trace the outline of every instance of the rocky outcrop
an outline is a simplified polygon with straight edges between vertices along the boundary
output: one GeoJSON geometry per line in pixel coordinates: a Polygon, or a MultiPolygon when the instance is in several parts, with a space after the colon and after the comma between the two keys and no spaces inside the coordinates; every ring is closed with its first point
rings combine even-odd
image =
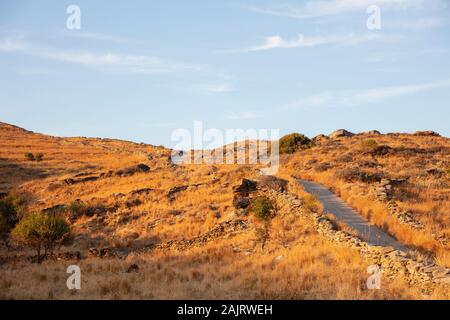
{"type": "Polygon", "coordinates": [[[267,188],[275,190],[280,192],[284,192],[287,191],[288,181],[269,175],[261,175],[256,179],[257,185],[260,188],[267,188]]]}
{"type": "Polygon", "coordinates": [[[312,139],[312,142],[315,144],[320,144],[320,143],[328,141],[330,138],[327,136],[323,134],[320,134],[316,136],[312,139]]]}
{"type": "Polygon", "coordinates": [[[354,136],[354,133],[348,131],[344,129],[339,129],[330,134],[329,137],[333,139],[338,138],[346,137],[350,137],[354,136]]]}
{"type": "Polygon", "coordinates": [[[441,137],[439,136],[441,135],[436,132],[429,130],[425,131],[418,131],[413,134],[413,135],[418,136],[428,136],[441,137]]]}

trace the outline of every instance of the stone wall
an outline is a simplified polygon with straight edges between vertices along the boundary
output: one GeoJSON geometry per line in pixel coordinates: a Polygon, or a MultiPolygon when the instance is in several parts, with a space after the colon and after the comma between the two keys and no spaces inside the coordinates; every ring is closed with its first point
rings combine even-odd
{"type": "Polygon", "coordinates": [[[290,206],[291,210],[300,216],[305,217],[317,231],[320,234],[330,241],[350,248],[359,251],[360,254],[371,263],[380,266],[383,274],[389,278],[398,277],[402,277],[409,283],[413,285],[417,285],[427,290],[431,289],[437,285],[450,285],[450,269],[436,265],[433,261],[418,261],[405,252],[396,250],[391,247],[387,247],[373,246],[350,234],[340,230],[336,230],[331,220],[321,214],[310,211],[304,208],[303,203],[297,196],[288,193],[267,189],[263,191],[269,196],[275,198],[283,205],[290,206]]]}

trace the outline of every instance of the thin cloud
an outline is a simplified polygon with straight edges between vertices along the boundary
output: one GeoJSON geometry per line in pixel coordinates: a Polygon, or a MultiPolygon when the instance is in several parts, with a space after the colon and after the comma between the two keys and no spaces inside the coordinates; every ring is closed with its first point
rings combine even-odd
{"type": "Polygon", "coordinates": [[[384,8],[395,9],[421,8],[424,7],[439,6],[443,5],[443,0],[334,0],[330,1],[318,0],[312,0],[305,3],[303,6],[299,7],[288,6],[273,8],[253,8],[252,10],[262,13],[300,19],[316,18],[335,15],[352,12],[364,10],[371,5],[377,5],[384,8]]]}
{"type": "Polygon", "coordinates": [[[231,51],[234,52],[247,52],[264,51],[276,49],[305,48],[323,45],[353,45],[374,40],[385,40],[397,38],[397,37],[371,33],[363,34],[347,33],[349,34],[305,37],[304,35],[300,34],[294,40],[287,40],[278,35],[267,37],[264,43],[256,46],[231,51]]]}
{"type": "Polygon", "coordinates": [[[408,95],[411,95],[435,89],[450,88],[450,79],[439,81],[419,84],[385,87],[358,91],[336,92],[324,92],[319,94],[306,97],[290,105],[289,108],[293,109],[315,107],[349,107],[368,104],[391,98],[408,95]]]}
{"type": "Polygon", "coordinates": [[[173,72],[194,72],[203,70],[206,66],[187,64],[147,55],[126,55],[112,52],[100,53],[85,51],[69,51],[52,49],[40,47],[21,41],[15,41],[9,38],[6,38],[0,41],[0,52],[18,53],[47,59],[62,62],[81,65],[104,71],[143,74],[168,73],[173,72]]]}

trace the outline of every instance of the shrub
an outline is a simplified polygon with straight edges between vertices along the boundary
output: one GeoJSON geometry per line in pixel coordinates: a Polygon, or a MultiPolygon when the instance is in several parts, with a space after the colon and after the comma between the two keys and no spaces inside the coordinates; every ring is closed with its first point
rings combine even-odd
{"type": "Polygon", "coordinates": [[[43,160],[44,155],[43,153],[39,153],[35,156],[35,160],[39,162],[43,160]]]}
{"type": "Polygon", "coordinates": [[[364,152],[372,152],[377,149],[378,145],[378,144],[375,140],[371,139],[367,139],[369,140],[365,140],[361,141],[360,146],[361,150],[364,152]]]}
{"type": "Polygon", "coordinates": [[[45,214],[41,212],[35,212],[24,217],[15,227],[12,231],[12,236],[17,242],[31,247],[37,251],[37,259],[39,264],[42,261],[41,250],[44,249],[44,256],[49,252],[51,252],[56,245],[61,245],[68,244],[70,239],[70,227],[63,218],[53,214],[45,214]]]}
{"type": "Polygon", "coordinates": [[[271,212],[274,208],[272,201],[269,198],[261,196],[262,197],[258,197],[251,200],[250,209],[250,210],[257,218],[261,219],[265,219],[269,217],[271,213],[271,212]]]}
{"type": "Polygon", "coordinates": [[[35,159],[35,158],[33,154],[34,153],[32,153],[28,152],[30,153],[25,153],[25,158],[30,161],[34,161],[35,159]]]}
{"type": "Polygon", "coordinates": [[[283,136],[279,141],[279,150],[280,154],[288,154],[296,152],[298,150],[309,148],[311,145],[311,140],[302,134],[297,133],[294,133],[283,136]]]}
{"type": "Polygon", "coordinates": [[[10,231],[15,225],[22,215],[25,209],[25,202],[23,198],[14,195],[10,195],[0,200],[0,237],[3,242],[7,244],[8,235],[10,231]]]}

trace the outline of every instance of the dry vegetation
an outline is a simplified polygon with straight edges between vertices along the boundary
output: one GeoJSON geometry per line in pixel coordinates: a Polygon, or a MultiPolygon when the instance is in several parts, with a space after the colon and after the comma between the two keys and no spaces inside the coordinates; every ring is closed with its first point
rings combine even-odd
{"type": "MultiPolygon", "coordinates": [[[[27,211],[50,211],[63,213],[70,223],[74,237],[73,245],[60,249],[68,252],[81,251],[82,260],[46,259],[41,265],[28,261],[33,252],[24,247],[0,248],[0,299],[316,299],[399,299],[450,298],[448,292],[436,291],[426,295],[401,280],[383,279],[383,290],[367,290],[366,285],[368,263],[356,252],[327,242],[301,218],[282,206],[275,205],[276,213],[265,220],[250,216],[238,217],[248,225],[246,229],[227,233],[200,246],[188,245],[178,250],[156,246],[174,240],[193,239],[202,235],[224,222],[237,218],[233,204],[233,187],[240,184],[243,178],[252,178],[258,175],[258,168],[241,165],[204,165],[174,166],[170,160],[170,151],[161,147],[108,139],[58,138],[33,133],[0,123],[0,192],[19,194],[27,199],[27,211]],[[76,263],[81,266],[82,274],[82,290],[69,291],[66,287],[66,266],[76,263]],[[88,256],[91,247],[115,249],[123,255],[103,258],[88,256]],[[29,161],[27,153],[43,154],[41,161],[29,161]],[[135,169],[138,164],[149,168],[135,169]],[[135,263],[137,270],[128,270],[135,263]]],[[[362,154],[359,150],[361,137],[327,143],[283,158],[281,175],[308,177],[332,186],[350,203],[376,222],[383,225],[401,240],[435,254],[440,261],[449,265],[448,251],[424,232],[416,233],[389,220],[384,208],[371,199],[367,192],[370,182],[344,182],[334,176],[348,166],[358,166],[370,172],[381,172],[388,176],[410,176],[408,184],[395,191],[401,205],[407,207],[432,230],[436,229],[449,235],[450,225],[449,220],[448,177],[426,174],[430,166],[447,171],[449,149],[438,151],[438,147],[449,147],[449,139],[403,136],[376,136],[377,144],[386,144],[393,148],[434,149],[434,152],[396,154],[381,157],[362,154]],[[366,161],[376,162],[378,167],[365,166],[366,161]]],[[[290,185],[290,191],[302,197],[307,210],[320,211],[320,204],[294,185],[290,185]]]]}
{"type": "Polygon", "coordinates": [[[424,254],[432,255],[441,264],[450,266],[450,252],[449,248],[450,230],[450,177],[446,172],[450,162],[450,139],[443,137],[402,134],[375,135],[371,134],[361,134],[337,139],[323,140],[310,149],[285,157],[282,168],[282,175],[290,175],[319,182],[329,187],[369,220],[386,230],[404,243],[424,254]],[[389,214],[386,202],[377,201],[374,189],[382,179],[406,181],[392,187],[392,199],[402,209],[410,212],[414,218],[425,227],[421,230],[417,230],[399,222],[396,218],[389,214]]]}

